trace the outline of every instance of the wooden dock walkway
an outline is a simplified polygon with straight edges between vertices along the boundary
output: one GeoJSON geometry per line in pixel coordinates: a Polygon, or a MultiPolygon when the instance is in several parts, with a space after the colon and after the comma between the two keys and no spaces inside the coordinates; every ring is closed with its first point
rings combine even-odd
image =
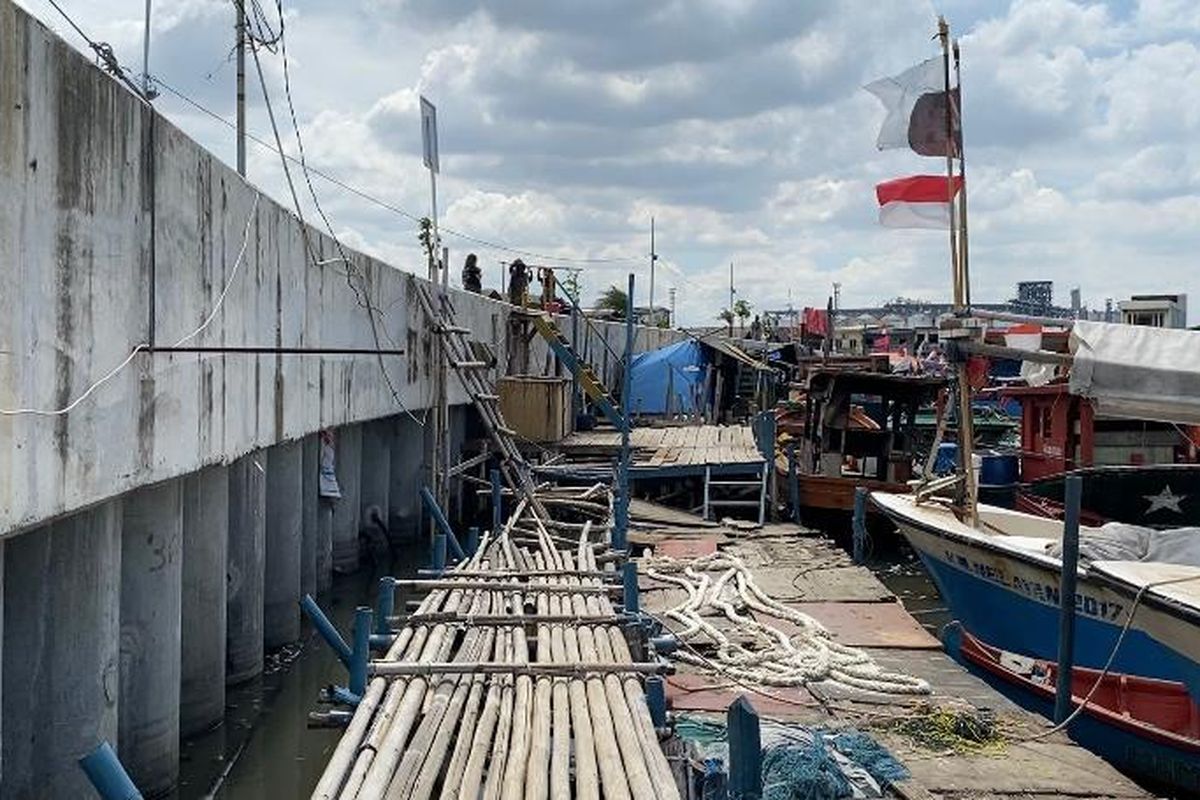
{"type": "MultiPolygon", "coordinates": [[[[692,522],[678,512],[661,513],[646,505],[634,509],[643,529],[631,537],[636,549],[685,560],[716,552],[737,555],[766,594],[822,623],[836,642],[861,649],[884,670],[926,680],[933,690],[929,695],[886,695],[853,689],[831,681],[784,687],[732,680],[705,667],[679,662],[677,674],[667,677],[668,705],[675,714],[722,721],[733,699],[744,693],[764,719],[815,729],[856,729],[868,733],[888,750],[911,774],[895,788],[901,797],[949,800],[972,798],[1144,798],[1150,795],[1107,763],[1058,732],[1039,740],[1027,741],[1051,727],[1044,718],[1027,712],[946,656],[939,645],[870,571],[852,564],[846,553],[821,537],[793,524],[777,524],[750,531],[692,522]],[[932,741],[921,734],[927,720],[986,719],[997,738],[986,744],[932,741]]],[[[665,615],[688,596],[680,587],[646,576],[642,570],[642,607],[674,629],[682,627],[665,615]]],[[[747,634],[724,616],[705,617],[730,638],[748,643],[747,634]]],[[[714,655],[703,633],[689,640],[700,654],[714,655]]],[[[790,634],[797,629],[754,612],[755,617],[790,634]]],[[[703,573],[715,580],[719,571],[703,573]]]]}
{"type": "MultiPolygon", "coordinates": [[[[668,427],[639,427],[630,431],[634,470],[674,470],[702,474],[706,467],[738,469],[742,471],[763,463],[764,459],[756,444],[752,429],[745,425],[695,425],[668,427]]],[[[597,456],[610,459],[619,451],[621,434],[608,429],[572,433],[560,442],[558,448],[570,458],[597,456]]]]}

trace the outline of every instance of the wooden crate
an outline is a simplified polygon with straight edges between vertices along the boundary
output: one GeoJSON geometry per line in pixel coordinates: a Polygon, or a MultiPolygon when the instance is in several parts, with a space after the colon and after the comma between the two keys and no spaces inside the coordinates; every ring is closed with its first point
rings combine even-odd
{"type": "Polygon", "coordinates": [[[499,378],[498,392],[501,411],[508,426],[517,432],[519,436],[534,442],[557,442],[571,432],[570,415],[571,410],[570,395],[571,380],[567,378],[532,376],[511,376],[499,378]]]}

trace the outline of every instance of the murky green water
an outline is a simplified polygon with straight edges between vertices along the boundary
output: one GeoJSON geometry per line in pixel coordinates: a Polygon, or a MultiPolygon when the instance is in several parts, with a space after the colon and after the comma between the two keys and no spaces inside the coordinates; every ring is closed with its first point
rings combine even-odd
{"type": "MultiPolygon", "coordinates": [[[[306,620],[301,641],[297,645],[269,655],[263,677],[227,691],[225,722],[220,727],[182,744],[180,783],[173,800],[216,798],[223,800],[256,800],[309,797],[340,737],[340,729],[308,729],[308,712],[332,708],[318,703],[319,690],[330,684],[347,685],[347,671],[306,620]]],[[[373,604],[378,579],[384,575],[411,576],[424,557],[423,550],[415,549],[399,554],[392,569],[362,570],[356,575],[335,577],[331,593],[319,599],[323,609],[348,639],[355,607],[373,604]]]]}

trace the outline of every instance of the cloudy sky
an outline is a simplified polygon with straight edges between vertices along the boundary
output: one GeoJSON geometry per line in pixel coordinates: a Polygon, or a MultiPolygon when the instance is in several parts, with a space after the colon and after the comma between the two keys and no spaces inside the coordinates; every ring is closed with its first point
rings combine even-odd
{"type": "MultiPolygon", "coordinates": [[[[1138,292],[1187,291],[1200,303],[1200,8],[1194,0],[1129,0],[1091,3],[1057,0],[434,0],[285,0],[286,38],[296,110],[311,164],[400,209],[419,216],[429,213],[429,182],[420,160],[418,95],[438,104],[442,159],[439,189],[442,224],[458,233],[560,259],[580,259],[585,302],[634,269],[645,302],[650,217],[657,218],[657,302],[674,286],[680,323],[711,324],[728,297],[729,263],[734,262],[737,293],[760,309],[824,304],[834,281],[841,283],[842,306],[876,304],[897,296],[946,299],[949,278],[943,233],[879,229],[872,185],[887,178],[940,170],[941,161],[873,147],[883,108],[860,87],[936,54],[935,14],[944,13],[961,42],[974,298],[1006,300],[1019,279],[1052,279],[1060,302],[1075,285],[1093,308],[1138,292]]],[[[228,120],[234,116],[233,13],[229,0],[156,0],[150,72],[228,120]]],[[[315,186],[340,236],[404,269],[421,269],[414,222],[317,178],[315,186]]],[[[111,44],[124,64],[141,69],[142,0],[61,0],[86,32],[111,44]]],[[[166,93],[155,104],[190,135],[231,163],[235,153],[230,129],[166,93]]],[[[277,155],[251,144],[249,177],[279,199],[286,197],[277,155]]],[[[496,284],[507,252],[447,234],[455,266],[469,250],[479,253],[487,284],[496,284]]],[[[263,66],[277,113],[284,120],[281,57],[263,52],[263,66]]],[[[17,0],[54,29],[79,42],[45,0],[17,0]]],[[[257,80],[251,82],[251,133],[271,137],[257,80]]]]}

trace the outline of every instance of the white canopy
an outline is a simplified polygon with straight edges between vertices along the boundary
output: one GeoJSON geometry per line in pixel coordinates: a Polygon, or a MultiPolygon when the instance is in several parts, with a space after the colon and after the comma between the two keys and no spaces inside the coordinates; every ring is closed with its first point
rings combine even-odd
{"type": "Polygon", "coordinates": [[[1182,330],[1076,320],[1072,327],[1069,346],[1074,357],[1070,375],[1069,392],[1092,399],[1098,415],[1200,425],[1200,331],[1182,330]]]}

